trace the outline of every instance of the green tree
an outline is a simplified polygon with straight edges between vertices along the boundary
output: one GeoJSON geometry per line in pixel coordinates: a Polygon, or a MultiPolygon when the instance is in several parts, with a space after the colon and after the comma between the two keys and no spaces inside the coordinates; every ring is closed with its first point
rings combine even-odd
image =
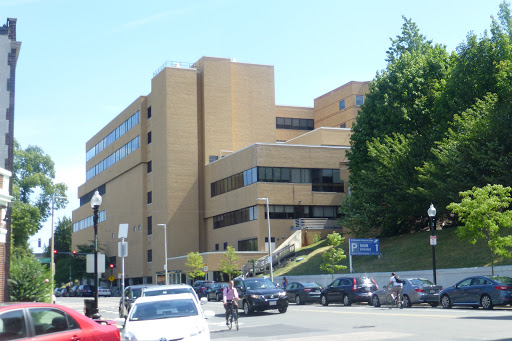
{"type": "Polygon", "coordinates": [[[71,245],[72,223],[71,218],[65,217],[58,220],[55,229],[54,236],[55,240],[54,247],[58,252],[55,258],[55,268],[56,266],[55,282],[59,285],[62,283],[66,283],[70,281],[69,277],[73,278],[72,272],[73,264],[73,254],[59,254],[62,252],[71,252],[71,245]]]}
{"type": "Polygon", "coordinates": [[[512,201],[511,194],[512,188],[499,185],[487,185],[481,188],[473,187],[474,189],[459,193],[463,200],[459,203],[451,203],[447,208],[457,215],[459,220],[464,225],[457,227],[457,233],[461,239],[465,239],[473,244],[482,239],[486,242],[489,249],[492,267],[492,275],[494,275],[494,264],[495,256],[499,256],[512,258],[512,235],[503,236],[499,229],[512,228],[512,212],[508,209],[512,201]]]}
{"type": "Polygon", "coordinates": [[[187,269],[186,274],[193,282],[196,278],[200,277],[204,277],[205,276],[205,272],[203,271],[204,267],[204,262],[203,258],[200,254],[199,252],[191,252],[187,254],[187,260],[185,264],[188,270],[187,269]]]}
{"type": "Polygon", "coordinates": [[[51,303],[52,294],[51,291],[51,277],[50,270],[44,265],[37,262],[33,255],[25,255],[21,256],[14,254],[11,260],[10,271],[10,279],[8,280],[10,292],[10,297],[11,301],[24,302],[42,302],[51,303]]]}
{"type": "Polygon", "coordinates": [[[394,39],[388,53],[388,64],[385,70],[378,73],[370,85],[369,92],[356,120],[351,139],[351,150],[347,152],[350,163],[350,185],[353,193],[342,203],[341,210],[344,216],[341,222],[344,227],[348,227],[358,236],[392,235],[420,228],[424,225],[422,219],[425,205],[411,189],[419,186],[416,168],[431,158],[430,150],[439,134],[439,120],[435,108],[440,95],[443,91],[450,66],[450,58],[444,46],[434,45],[423,36],[412,21],[404,18],[404,22],[401,35],[394,39]]]}
{"type": "MultiPolygon", "coordinates": [[[[67,186],[63,183],[54,184],[53,180],[55,176],[54,163],[49,156],[44,153],[42,149],[36,146],[30,146],[23,150],[16,140],[14,142],[13,188],[13,200],[12,219],[11,223],[13,244],[15,248],[28,249],[28,239],[42,228],[42,224],[46,221],[51,214],[52,195],[65,196],[67,186]]],[[[67,199],[60,199],[55,201],[54,208],[58,209],[63,208],[67,205],[67,199]]]]}
{"type": "Polygon", "coordinates": [[[227,275],[228,275],[229,280],[230,280],[241,272],[238,269],[238,257],[236,253],[234,248],[230,246],[228,246],[226,251],[223,255],[224,259],[220,261],[220,265],[219,270],[227,275]]]}
{"type": "Polygon", "coordinates": [[[322,262],[320,266],[320,269],[329,273],[332,274],[343,269],[346,269],[346,266],[340,264],[342,260],[346,258],[343,249],[339,246],[343,243],[344,239],[340,234],[334,232],[328,235],[327,238],[328,244],[332,247],[322,254],[322,262]]]}

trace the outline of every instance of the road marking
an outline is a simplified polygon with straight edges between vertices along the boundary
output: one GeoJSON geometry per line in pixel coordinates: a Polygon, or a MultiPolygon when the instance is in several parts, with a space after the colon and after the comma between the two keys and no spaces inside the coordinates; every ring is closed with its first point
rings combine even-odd
{"type": "Polygon", "coordinates": [[[376,313],[366,312],[353,312],[355,311],[346,312],[327,310],[302,310],[300,311],[313,312],[329,313],[342,314],[348,314],[352,315],[356,314],[363,315],[379,315],[390,316],[388,315],[397,316],[407,316],[434,317],[441,317],[458,318],[461,316],[451,315],[446,315],[424,314],[410,314],[402,313],[384,312],[380,313],[374,312],[376,313]]]}
{"type": "Polygon", "coordinates": [[[413,339],[414,334],[398,332],[379,332],[370,331],[366,332],[342,333],[327,335],[320,335],[303,337],[295,338],[282,339],[281,341],[315,341],[319,339],[327,339],[331,341],[344,340],[360,341],[373,340],[382,340],[389,339],[404,338],[413,339]]]}

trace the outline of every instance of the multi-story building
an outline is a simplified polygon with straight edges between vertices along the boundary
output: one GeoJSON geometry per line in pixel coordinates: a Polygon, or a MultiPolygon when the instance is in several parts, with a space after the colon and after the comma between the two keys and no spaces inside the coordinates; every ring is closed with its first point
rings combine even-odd
{"type": "Polygon", "coordinates": [[[127,284],[154,283],[165,267],[164,244],[168,252],[168,267],[172,282],[184,281],[186,254],[199,251],[208,266],[209,278],[217,278],[219,264],[228,245],[237,249],[240,264],[267,254],[268,248],[277,248],[291,236],[295,218],[328,218],[336,225],[339,205],[349,186],[339,172],[349,144],[350,128],[338,128],[353,121],[356,116],[360,98],[368,89],[368,83],[352,82],[316,99],[314,108],[275,105],[273,66],[240,63],[221,58],[203,57],[194,64],[178,63],[163,67],[153,76],[150,94],[138,98],[86,143],[86,182],[79,187],[80,207],[73,211],[73,246],[88,243],[94,238],[92,212],[89,202],[96,189],[104,197],[99,214],[98,238],[108,263],[116,264],[116,273],[120,271],[118,257],[118,224],[129,224],[128,243],[128,257],[124,260],[127,284]],[[266,215],[266,201],[258,198],[268,198],[271,223],[271,237],[269,242],[266,215]],[[167,240],[165,244],[163,223],[167,227],[167,240]]]}
{"type": "Polygon", "coordinates": [[[9,180],[13,171],[14,125],[15,74],[17,61],[21,45],[21,42],[16,41],[16,25],[17,19],[12,18],[8,18],[6,23],[0,29],[0,179],[5,180],[0,185],[0,215],[7,223],[0,223],[0,240],[4,240],[4,243],[0,242],[0,302],[9,301],[9,292],[6,290],[9,271],[10,257],[10,211],[6,208],[9,202],[12,194],[12,182],[9,180]],[[5,239],[1,238],[3,232],[8,233],[5,239]]]}

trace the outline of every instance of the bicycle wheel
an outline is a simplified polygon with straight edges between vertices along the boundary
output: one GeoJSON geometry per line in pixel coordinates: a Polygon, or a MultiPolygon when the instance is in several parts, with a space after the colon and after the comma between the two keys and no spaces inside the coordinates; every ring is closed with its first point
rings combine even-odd
{"type": "Polygon", "coordinates": [[[235,309],[234,314],[235,312],[235,320],[236,328],[237,332],[239,330],[238,317],[238,313],[235,309]]]}
{"type": "Polygon", "coordinates": [[[233,319],[233,314],[231,309],[229,316],[228,323],[228,327],[231,331],[232,327],[233,319]]]}

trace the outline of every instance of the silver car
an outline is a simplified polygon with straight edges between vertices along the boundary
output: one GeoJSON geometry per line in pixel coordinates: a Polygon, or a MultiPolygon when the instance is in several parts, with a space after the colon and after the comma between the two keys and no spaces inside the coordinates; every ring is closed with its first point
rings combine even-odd
{"type": "MultiPolygon", "coordinates": [[[[402,288],[403,303],[404,307],[410,307],[414,304],[427,303],[434,307],[439,306],[439,294],[443,287],[434,284],[430,280],[422,278],[408,278],[403,280],[403,290],[402,288]]],[[[382,304],[390,304],[389,296],[390,294],[390,290],[386,290],[385,287],[373,293],[371,303],[374,307],[378,307],[382,304]]]]}

